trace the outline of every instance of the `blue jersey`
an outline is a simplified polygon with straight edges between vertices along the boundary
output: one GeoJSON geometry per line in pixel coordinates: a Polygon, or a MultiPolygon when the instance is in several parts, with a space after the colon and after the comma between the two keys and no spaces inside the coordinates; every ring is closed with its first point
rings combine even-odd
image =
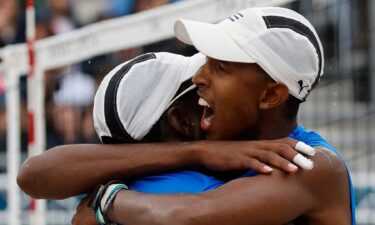
{"type": "MultiPolygon", "coordinates": [[[[181,170],[175,172],[143,177],[134,181],[129,184],[130,189],[146,193],[158,194],[185,193],[194,194],[214,189],[224,184],[225,181],[210,175],[196,171],[190,170],[181,170]]],[[[307,130],[301,126],[297,126],[289,136],[290,137],[297,140],[302,141],[311,146],[322,146],[332,151],[342,159],[340,153],[318,134],[307,130]]],[[[352,225],[355,225],[355,197],[353,188],[350,177],[348,172],[351,197],[352,225]]],[[[253,176],[259,173],[255,171],[251,170],[238,177],[253,176]]]]}
{"type": "Polygon", "coordinates": [[[151,176],[147,176],[136,180],[130,183],[129,188],[135,190],[146,193],[158,194],[185,193],[194,194],[199,193],[205,191],[214,189],[224,184],[224,181],[218,179],[214,177],[197,171],[189,170],[182,170],[174,172],[151,176]]]}

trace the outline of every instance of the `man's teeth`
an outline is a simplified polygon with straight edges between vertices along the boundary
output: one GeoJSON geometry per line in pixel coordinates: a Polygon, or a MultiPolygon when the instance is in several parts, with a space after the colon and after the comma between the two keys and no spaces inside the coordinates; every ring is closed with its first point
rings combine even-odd
{"type": "Polygon", "coordinates": [[[200,98],[198,102],[199,105],[205,107],[212,108],[210,106],[205,99],[201,98],[200,98]]]}

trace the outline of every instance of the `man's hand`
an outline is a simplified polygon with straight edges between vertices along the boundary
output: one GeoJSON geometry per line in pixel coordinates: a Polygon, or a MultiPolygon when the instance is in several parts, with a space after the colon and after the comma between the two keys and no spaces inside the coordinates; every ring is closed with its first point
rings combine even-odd
{"type": "Polygon", "coordinates": [[[295,164],[305,169],[312,169],[313,164],[312,161],[301,155],[298,151],[311,156],[315,154],[315,150],[311,147],[303,143],[290,138],[285,138],[276,140],[258,141],[206,141],[198,142],[197,149],[202,150],[199,158],[200,164],[211,170],[220,171],[229,170],[252,169],[256,170],[262,173],[269,173],[273,171],[272,165],[287,172],[295,172],[299,169],[295,164]]]}
{"type": "Polygon", "coordinates": [[[74,225],[99,225],[95,217],[95,214],[93,210],[87,206],[89,200],[92,196],[89,197],[84,199],[83,199],[77,207],[76,212],[72,219],[71,224],[74,225]]]}

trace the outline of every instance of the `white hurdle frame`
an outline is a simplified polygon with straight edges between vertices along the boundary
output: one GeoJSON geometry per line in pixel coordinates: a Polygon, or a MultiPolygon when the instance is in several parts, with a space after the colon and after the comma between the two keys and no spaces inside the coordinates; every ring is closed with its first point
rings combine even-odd
{"type": "Polygon", "coordinates": [[[18,104],[20,103],[19,84],[19,78],[14,71],[8,70],[5,76],[5,91],[7,106],[7,131],[8,129],[7,138],[7,181],[8,179],[7,188],[8,188],[7,193],[9,211],[8,212],[8,224],[20,225],[20,194],[20,190],[17,185],[16,180],[18,169],[20,162],[20,118],[20,108],[18,104]],[[7,104],[11,101],[15,101],[17,104],[7,104]]]}
{"type": "MultiPolygon", "coordinates": [[[[43,96],[40,96],[40,90],[44,91],[43,83],[37,79],[43,79],[43,71],[39,71],[38,63],[35,51],[35,37],[36,33],[35,20],[35,0],[26,0],[26,35],[28,54],[28,61],[29,67],[27,79],[27,103],[28,125],[28,157],[34,156],[42,153],[45,147],[43,141],[45,134],[43,131],[44,119],[44,108],[42,102],[44,102],[43,96]],[[36,111],[41,110],[40,113],[36,111]],[[40,116],[43,116],[41,119],[40,116]]],[[[46,207],[46,200],[41,200],[37,201],[36,199],[30,197],[29,210],[29,224],[34,225],[45,225],[46,223],[45,215],[46,207]]]]}
{"type": "MultiPolygon", "coordinates": [[[[35,42],[35,62],[35,78],[31,85],[33,99],[28,99],[35,102],[35,150],[35,154],[43,153],[45,146],[44,91],[43,77],[44,71],[66,65],[72,64],[101,54],[152,43],[173,37],[173,24],[176,19],[190,19],[205,22],[216,22],[235,13],[239,10],[250,7],[263,6],[277,6],[289,3],[296,0],[191,0],[179,2],[128,16],[105,21],[90,25],[65,34],[48,38],[35,42]]],[[[27,73],[29,69],[27,48],[25,43],[3,47],[0,51],[0,56],[3,60],[0,64],[0,71],[2,70],[6,86],[6,112],[8,117],[7,124],[8,133],[7,144],[7,170],[9,182],[8,186],[9,224],[20,225],[20,192],[16,183],[20,160],[20,150],[19,139],[20,135],[19,78],[27,73]]],[[[43,218],[42,223],[30,221],[30,225],[44,225],[43,218]]]]}

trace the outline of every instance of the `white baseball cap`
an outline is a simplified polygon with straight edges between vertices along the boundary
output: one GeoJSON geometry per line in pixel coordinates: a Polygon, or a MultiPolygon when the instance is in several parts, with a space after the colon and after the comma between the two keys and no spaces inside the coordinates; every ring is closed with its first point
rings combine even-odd
{"type": "Polygon", "coordinates": [[[211,24],[186,20],[177,20],[174,26],[174,30],[178,39],[187,44],[195,46],[202,53],[212,58],[225,61],[247,63],[256,63],[271,77],[277,82],[283,83],[288,86],[290,94],[304,102],[310,92],[315,86],[323,74],[324,62],[323,49],[319,38],[314,28],[306,18],[299,14],[289,9],[277,7],[264,7],[262,8],[250,8],[243,10],[232,16],[216,24],[211,24]]]}
{"type": "Polygon", "coordinates": [[[162,115],[176,100],[196,87],[190,82],[192,77],[205,62],[206,58],[203,54],[199,53],[191,57],[186,57],[170,53],[162,52],[164,53],[148,53],[135,58],[119,65],[109,72],[102,81],[95,96],[93,113],[95,129],[103,143],[121,143],[136,142],[142,139],[147,134],[162,115]],[[179,90],[180,86],[188,81],[192,84],[183,90],[179,90]]]}

